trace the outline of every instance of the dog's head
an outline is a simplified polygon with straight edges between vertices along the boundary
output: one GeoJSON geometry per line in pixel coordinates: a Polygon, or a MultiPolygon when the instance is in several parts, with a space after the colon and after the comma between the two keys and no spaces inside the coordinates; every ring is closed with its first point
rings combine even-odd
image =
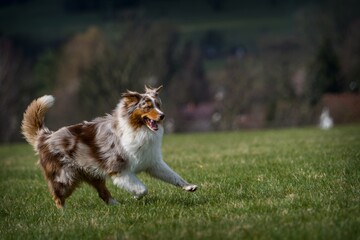
{"type": "Polygon", "coordinates": [[[161,110],[161,101],[159,97],[159,93],[162,87],[152,88],[145,86],[145,93],[141,94],[137,92],[132,91],[128,91],[122,94],[122,96],[124,103],[123,107],[128,117],[129,117],[130,123],[135,129],[139,128],[143,126],[147,126],[151,130],[156,132],[159,128],[159,124],[161,124],[163,119],[164,119],[165,115],[161,110]]]}

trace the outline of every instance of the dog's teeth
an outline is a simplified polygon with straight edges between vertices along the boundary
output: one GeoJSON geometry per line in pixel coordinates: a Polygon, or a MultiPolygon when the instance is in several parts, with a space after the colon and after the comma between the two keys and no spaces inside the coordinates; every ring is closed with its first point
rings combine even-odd
{"type": "Polygon", "coordinates": [[[148,124],[149,128],[150,128],[155,131],[158,130],[158,126],[157,122],[151,119],[149,119],[147,120],[148,124]]]}

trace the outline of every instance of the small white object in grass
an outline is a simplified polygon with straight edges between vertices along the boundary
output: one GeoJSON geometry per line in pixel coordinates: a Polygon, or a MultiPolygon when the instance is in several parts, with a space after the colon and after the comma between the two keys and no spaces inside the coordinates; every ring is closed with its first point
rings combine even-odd
{"type": "Polygon", "coordinates": [[[333,127],[333,120],[330,115],[329,110],[328,108],[324,108],[322,111],[321,116],[320,114],[320,119],[319,126],[320,128],[325,130],[329,129],[333,127]]]}

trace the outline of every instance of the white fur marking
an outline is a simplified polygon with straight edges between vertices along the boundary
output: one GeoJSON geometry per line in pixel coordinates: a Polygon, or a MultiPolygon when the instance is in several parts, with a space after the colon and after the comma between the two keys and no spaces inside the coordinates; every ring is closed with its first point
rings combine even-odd
{"type": "Polygon", "coordinates": [[[52,95],[45,95],[43,96],[37,100],[40,101],[45,105],[45,106],[49,108],[49,107],[53,106],[55,99],[52,95]]]}
{"type": "Polygon", "coordinates": [[[150,98],[150,99],[153,105],[155,110],[160,114],[163,115],[164,114],[157,106],[154,98],[150,95],[147,96],[150,98]]]}
{"type": "Polygon", "coordinates": [[[182,188],[184,189],[184,190],[192,192],[196,190],[197,190],[197,185],[189,185],[182,188]]]}
{"type": "Polygon", "coordinates": [[[133,174],[131,173],[122,173],[120,177],[120,175],[114,176],[112,178],[115,185],[128,191],[133,194],[136,199],[140,199],[142,197],[147,194],[147,190],[146,186],[133,174]]]}

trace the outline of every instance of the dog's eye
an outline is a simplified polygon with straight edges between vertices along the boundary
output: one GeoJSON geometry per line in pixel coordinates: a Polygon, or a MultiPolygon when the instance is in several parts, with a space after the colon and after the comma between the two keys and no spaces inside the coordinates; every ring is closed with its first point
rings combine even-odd
{"type": "Polygon", "coordinates": [[[158,101],[155,102],[156,107],[160,109],[161,107],[161,103],[158,101]]]}

